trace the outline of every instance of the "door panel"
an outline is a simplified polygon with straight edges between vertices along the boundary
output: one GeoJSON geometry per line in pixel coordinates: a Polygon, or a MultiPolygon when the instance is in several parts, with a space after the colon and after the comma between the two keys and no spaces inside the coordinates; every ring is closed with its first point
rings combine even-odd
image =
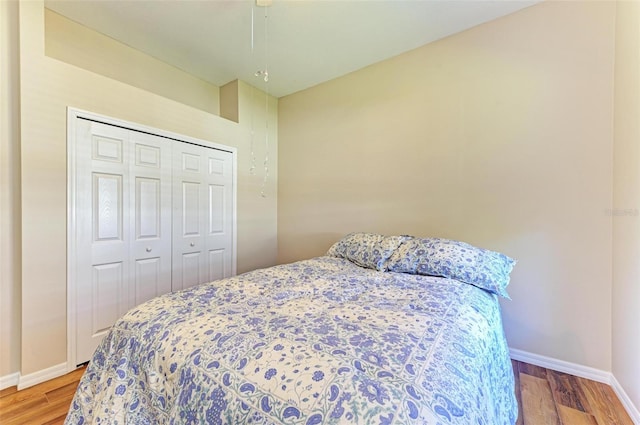
{"type": "Polygon", "coordinates": [[[223,249],[215,249],[209,251],[209,278],[211,281],[221,279],[225,277],[225,276],[229,276],[229,272],[226,267],[226,254],[227,250],[223,249]]]}
{"type": "Polygon", "coordinates": [[[159,146],[151,146],[147,144],[136,143],[135,148],[135,156],[136,160],[135,162],[136,166],[153,168],[160,169],[161,165],[161,150],[159,146]]]}
{"type": "Polygon", "coordinates": [[[104,135],[94,134],[91,135],[92,145],[92,159],[96,161],[105,161],[110,162],[123,163],[123,139],[120,138],[124,132],[118,132],[122,134],[118,135],[114,134],[115,137],[108,137],[104,135]]]}
{"type": "Polygon", "coordinates": [[[126,193],[129,183],[126,148],[130,136],[126,130],[85,120],[78,120],[77,133],[76,189],[77,241],[76,333],[76,358],[78,363],[89,360],[105,333],[117,318],[129,309],[129,299],[126,289],[129,271],[129,199],[126,193]]]}
{"type": "Polygon", "coordinates": [[[161,211],[160,207],[161,203],[161,183],[159,179],[154,179],[138,177],[135,180],[135,196],[136,236],[137,240],[159,238],[161,235],[160,227],[161,211]]]}
{"type": "Polygon", "coordinates": [[[134,304],[137,305],[142,303],[158,295],[163,293],[163,284],[162,286],[163,277],[161,273],[161,264],[162,260],[158,257],[143,259],[136,261],[135,270],[135,285],[134,304]]]}
{"type": "Polygon", "coordinates": [[[129,171],[131,180],[131,203],[134,207],[130,224],[134,232],[130,242],[131,248],[132,274],[130,278],[130,308],[154,297],[171,291],[171,201],[171,143],[160,137],[140,132],[130,131],[130,154],[132,159],[129,171]]]}
{"type": "Polygon", "coordinates": [[[200,272],[203,261],[202,260],[202,253],[198,251],[197,252],[185,253],[181,255],[180,273],[179,280],[182,284],[184,289],[202,283],[202,277],[200,272]]]}
{"type": "Polygon", "coordinates": [[[222,176],[224,179],[225,169],[225,158],[209,157],[209,162],[208,160],[209,166],[209,174],[211,175],[215,175],[222,176]]]}
{"type": "Polygon", "coordinates": [[[209,185],[209,197],[208,214],[209,234],[212,235],[224,233],[225,229],[224,225],[225,223],[225,208],[226,204],[225,193],[225,189],[224,185],[209,185]]]}
{"type": "Polygon", "coordinates": [[[98,265],[93,267],[92,296],[92,329],[91,336],[94,338],[102,338],[114,322],[123,314],[123,310],[121,301],[122,297],[122,290],[125,285],[124,279],[123,266],[122,262],[98,265]]]}
{"type": "Polygon", "coordinates": [[[117,240],[122,241],[123,228],[122,224],[123,218],[122,202],[123,198],[122,189],[122,185],[123,175],[108,174],[100,173],[93,173],[93,188],[92,192],[93,202],[93,214],[94,242],[110,241],[117,240]]]}
{"type": "MultiPolygon", "coordinates": [[[[183,146],[178,149],[183,150],[182,155],[182,171],[190,172],[198,174],[200,173],[201,165],[201,157],[199,152],[194,153],[190,153],[184,152],[190,146],[183,146]]],[[[193,152],[199,150],[193,146],[193,149],[188,149],[193,152]]]]}
{"type": "Polygon", "coordinates": [[[182,184],[182,206],[181,210],[182,218],[183,237],[198,237],[202,236],[200,219],[201,211],[200,207],[201,199],[201,184],[197,182],[183,181],[182,184]]]}
{"type": "Polygon", "coordinates": [[[173,173],[174,202],[173,217],[173,255],[172,290],[185,289],[206,281],[207,271],[207,264],[205,240],[205,212],[202,207],[206,205],[205,183],[203,179],[204,161],[202,147],[184,143],[175,143],[173,147],[174,166],[173,173]]]}
{"type": "Polygon", "coordinates": [[[206,248],[209,252],[209,263],[207,281],[211,281],[222,278],[231,276],[232,267],[233,229],[233,170],[232,153],[211,149],[207,149],[205,153],[208,165],[206,176],[208,202],[206,212],[207,223],[206,248]]]}
{"type": "MultiPolygon", "coordinates": [[[[198,284],[230,276],[232,268],[230,253],[232,249],[233,178],[232,157],[231,153],[199,146],[181,143],[175,143],[174,148],[175,167],[174,172],[174,199],[181,199],[180,205],[174,204],[173,256],[174,256],[173,290],[183,289],[198,284]],[[187,254],[190,261],[197,257],[199,273],[197,279],[192,271],[183,272],[181,268],[186,267],[186,260],[181,257],[187,254]]],[[[190,262],[191,267],[195,267],[195,262],[190,262]]]]}

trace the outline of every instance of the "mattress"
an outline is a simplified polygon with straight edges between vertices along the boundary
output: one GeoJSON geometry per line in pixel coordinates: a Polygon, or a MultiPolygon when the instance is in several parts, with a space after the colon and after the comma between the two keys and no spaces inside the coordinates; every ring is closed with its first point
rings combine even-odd
{"type": "Polygon", "coordinates": [[[65,424],[395,424],[484,424],[491,425],[514,424],[517,416],[513,374],[503,330],[497,295],[455,279],[365,269],[345,259],[326,256],[260,270],[155,298],[131,310],[115,324],[96,351],[78,387],[65,424]]]}

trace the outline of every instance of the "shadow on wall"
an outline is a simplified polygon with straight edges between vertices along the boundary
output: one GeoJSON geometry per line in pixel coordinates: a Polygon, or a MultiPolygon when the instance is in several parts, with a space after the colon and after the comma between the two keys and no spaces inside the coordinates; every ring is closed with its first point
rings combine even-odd
{"type": "MultiPolygon", "coordinates": [[[[562,347],[563,358],[556,356],[551,356],[555,359],[561,360],[580,365],[588,365],[588,359],[586,358],[584,346],[576,334],[566,332],[561,334],[553,334],[555,335],[544,334],[535,328],[528,326],[526,322],[518,319],[517,315],[511,313],[510,309],[502,309],[503,322],[506,328],[513,329],[517,329],[518,340],[522,343],[523,335],[526,341],[531,341],[532,343],[522,347],[512,341],[514,338],[509,338],[510,332],[506,331],[509,348],[521,350],[528,353],[542,355],[540,351],[530,348],[534,345],[538,347],[562,347]]],[[[508,303],[513,301],[501,300],[501,304],[508,303]]],[[[541,310],[540,315],[546,315],[547,312],[541,310]]],[[[549,348],[545,350],[549,353],[549,348]]]]}

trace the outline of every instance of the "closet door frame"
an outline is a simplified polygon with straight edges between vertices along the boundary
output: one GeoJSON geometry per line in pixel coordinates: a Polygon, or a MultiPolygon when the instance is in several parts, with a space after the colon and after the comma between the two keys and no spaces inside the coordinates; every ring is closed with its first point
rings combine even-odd
{"type": "Polygon", "coordinates": [[[232,153],[232,188],[232,250],[231,275],[237,275],[237,148],[191,137],[147,126],[86,111],[68,106],[67,111],[67,371],[75,370],[77,366],[76,355],[77,339],[76,335],[77,313],[77,291],[78,285],[76,273],[78,265],[77,257],[78,251],[78,218],[76,214],[77,196],[77,172],[76,167],[78,142],[76,139],[78,119],[84,119],[139,132],[146,133],[166,139],[168,143],[183,142],[232,153]]]}

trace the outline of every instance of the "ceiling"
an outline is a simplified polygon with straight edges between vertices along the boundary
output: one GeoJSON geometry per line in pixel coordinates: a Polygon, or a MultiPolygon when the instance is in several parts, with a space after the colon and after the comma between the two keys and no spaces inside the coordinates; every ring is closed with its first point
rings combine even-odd
{"type": "Polygon", "coordinates": [[[281,97],[332,79],[447,36],[527,7],[541,0],[276,0],[267,8],[259,7],[251,0],[45,0],[45,7],[218,86],[239,79],[267,90],[276,97],[281,97]],[[269,74],[268,85],[253,74],[266,68],[269,74]]]}

